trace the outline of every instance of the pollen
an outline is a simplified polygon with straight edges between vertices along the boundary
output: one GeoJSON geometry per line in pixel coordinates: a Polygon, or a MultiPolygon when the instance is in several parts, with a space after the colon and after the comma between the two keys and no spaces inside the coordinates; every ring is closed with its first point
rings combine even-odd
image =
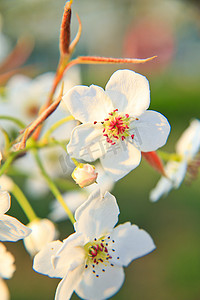
{"type": "Polygon", "coordinates": [[[85,268],[88,268],[90,266],[92,273],[97,277],[99,277],[99,270],[104,273],[106,271],[106,267],[109,266],[115,266],[112,262],[112,257],[109,252],[110,251],[114,252],[113,246],[114,240],[110,240],[110,237],[105,237],[104,235],[104,237],[97,239],[96,238],[91,242],[87,243],[84,247],[85,250],[86,260],[85,268]],[[109,244],[111,246],[112,243],[112,248],[109,248],[109,244]]]}
{"type": "MultiPolygon", "coordinates": [[[[118,109],[115,109],[113,112],[109,113],[109,117],[105,119],[104,118],[103,127],[103,135],[106,137],[106,141],[111,144],[113,145],[116,144],[117,141],[124,140],[128,137],[130,136],[129,130],[130,128],[130,123],[131,119],[129,115],[130,114],[120,114],[118,113],[118,109]]],[[[131,138],[133,139],[132,135],[131,138]]]]}

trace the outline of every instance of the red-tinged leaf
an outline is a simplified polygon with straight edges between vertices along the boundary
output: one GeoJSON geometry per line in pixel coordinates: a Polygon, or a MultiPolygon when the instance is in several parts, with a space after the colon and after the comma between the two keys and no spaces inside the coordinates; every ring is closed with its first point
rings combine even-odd
{"type": "Polygon", "coordinates": [[[156,152],[154,151],[150,152],[142,152],[142,155],[150,165],[153,168],[164,176],[166,176],[163,164],[160,158],[156,152]]]}

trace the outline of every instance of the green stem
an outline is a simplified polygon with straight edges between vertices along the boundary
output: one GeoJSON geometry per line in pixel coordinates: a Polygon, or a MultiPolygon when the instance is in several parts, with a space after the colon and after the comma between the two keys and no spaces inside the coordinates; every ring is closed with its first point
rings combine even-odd
{"type": "Polygon", "coordinates": [[[157,150],[158,155],[165,161],[169,161],[171,160],[178,161],[178,162],[182,160],[182,156],[180,154],[174,153],[169,153],[159,150],[157,150]]]}
{"type": "Polygon", "coordinates": [[[73,215],[71,211],[65,202],[60,192],[57,187],[52,180],[48,175],[45,170],[39,157],[38,153],[35,151],[34,150],[34,155],[37,163],[51,191],[62,206],[67,214],[69,218],[73,225],[75,222],[75,220],[73,215]]]}
{"type": "Polygon", "coordinates": [[[13,187],[11,191],[11,192],[14,196],[23,210],[27,217],[29,221],[30,222],[31,222],[38,218],[34,211],[29,202],[20,188],[14,183],[13,182],[13,187]]]}
{"type": "Polygon", "coordinates": [[[26,126],[23,122],[18,119],[14,117],[8,116],[4,116],[0,115],[0,119],[5,120],[11,121],[20,127],[20,128],[24,129],[26,126]]]}
{"type": "Polygon", "coordinates": [[[2,128],[0,128],[0,132],[1,130],[3,137],[4,135],[5,145],[5,150],[7,151],[9,149],[10,143],[10,139],[8,133],[2,128]]]}
{"type": "Polygon", "coordinates": [[[11,154],[7,159],[0,169],[0,176],[4,174],[4,171],[5,173],[13,161],[14,159],[18,154],[19,153],[15,152],[11,154]]]}
{"type": "Polygon", "coordinates": [[[53,131],[54,131],[58,128],[65,123],[69,121],[74,120],[74,117],[72,116],[68,116],[58,121],[51,126],[46,132],[43,137],[44,140],[47,140],[53,131]]]}

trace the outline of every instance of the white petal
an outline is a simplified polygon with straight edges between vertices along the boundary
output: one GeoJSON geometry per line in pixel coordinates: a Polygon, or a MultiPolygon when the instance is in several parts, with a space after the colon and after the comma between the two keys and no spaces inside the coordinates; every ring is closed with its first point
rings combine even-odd
{"type": "Polygon", "coordinates": [[[119,143],[117,143],[109,148],[106,153],[106,155],[100,158],[100,160],[105,171],[116,181],[120,179],[126,175],[132,170],[138,166],[141,160],[141,152],[132,144],[128,142],[123,141],[118,144],[119,143]]]}
{"type": "Polygon", "coordinates": [[[150,193],[150,199],[153,203],[154,202],[158,201],[163,195],[166,196],[173,188],[177,189],[179,187],[183,180],[185,176],[187,168],[187,164],[186,161],[179,162],[173,161],[169,161],[166,166],[165,168],[165,172],[168,177],[169,178],[163,177],[161,177],[156,186],[150,193]]]}
{"type": "Polygon", "coordinates": [[[72,271],[69,271],[67,274],[59,284],[56,291],[55,300],[69,300],[75,288],[76,288],[80,281],[82,274],[84,270],[84,266],[81,265],[72,271]]]}
{"type": "Polygon", "coordinates": [[[0,278],[0,290],[1,300],[10,300],[10,294],[7,286],[4,280],[0,278]]]}
{"type": "Polygon", "coordinates": [[[84,264],[85,258],[85,252],[83,246],[85,243],[85,237],[81,234],[77,233],[73,233],[67,238],[63,241],[63,245],[62,246],[56,254],[54,258],[53,257],[53,262],[55,267],[63,268],[65,270],[65,274],[67,273],[69,269],[72,270],[76,268],[78,266],[84,264]]]}
{"type": "Polygon", "coordinates": [[[200,148],[200,121],[196,119],[192,121],[190,125],[183,133],[177,143],[176,148],[177,153],[183,155],[188,159],[192,159],[198,152],[200,148]]]}
{"type": "Polygon", "coordinates": [[[25,248],[29,253],[32,257],[33,256],[43,248],[47,243],[51,242],[57,238],[58,237],[58,233],[53,222],[47,219],[38,219],[40,220],[35,220],[28,224],[28,226],[32,231],[30,235],[23,240],[25,248]]]}
{"type": "Polygon", "coordinates": [[[125,277],[124,272],[122,267],[114,266],[115,267],[108,266],[105,268],[105,272],[101,272],[97,278],[90,268],[86,269],[83,275],[83,277],[77,288],[76,287],[75,291],[81,299],[93,300],[98,300],[107,299],[115,294],[121,287],[124,281],[125,277]]]}
{"type": "Polygon", "coordinates": [[[50,243],[49,243],[34,257],[33,264],[33,269],[37,272],[42,274],[47,275],[50,277],[63,278],[65,275],[67,271],[61,266],[60,265],[56,266],[53,264],[53,259],[60,248],[62,247],[63,243],[60,241],[54,241],[50,243]]]}
{"type": "Polygon", "coordinates": [[[2,215],[7,212],[10,208],[10,194],[6,191],[4,191],[0,190],[0,215],[2,215]]]}
{"type": "Polygon", "coordinates": [[[10,216],[5,215],[0,218],[0,241],[12,241],[14,242],[24,238],[30,234],[31,233],[31,229],[30,229],[24,225],[19,221],[15,218],[10,216]]]}
{"type": "Polygon", "coordinates": [[[113,263],[119,265],[126,266],[133,260],[148,254],[154,250],[155,246],[153,241],[149,234],[145,230],[139,229],[137,225],[132,225],[128,221],[127,223],[117,226],[110,235],[110,239],[114,241],[108,248],[109,253],[111,253],[113,263]],[[115,252],[109,251],[110,247],[114,249],[115,252]]]}
{"type": "Polygon", "coordinates": [[[141,151],[145,152],[154,151],[161,147],[166,143],[170,130],[170,126],[167,119],[161,114],[157,112],[148,110],[139,117],[139,120],[134,121],[131,125],[134,125],[135,127],[132,133],[135,135],[133,142],[135,142],[141,151]]]}
{"type": "Polygon", "coordinates": [[[75,158],[78,159],[82,159],[89,162],[93,161],[97,159],[103,155],[105,150],[104,146],[105,140],[103,136],[103,126],[101,125],[95,124],[97,125],[91,124],[84,124],[79,126],[78,126],[73,130],[71,139],[67,147],[67,150],[70,156],[75,158]]]}
{"type": "Polygon", "coordinates": [[[118,70],[112,75],[105,88],[106,92],[112,100],[114,108],[118,108],[120,112],[121,111],[129,114],[132,116],[138,116],[142,114],[149,106],[150,102],[150,94],[149,83],[147,79],[143,76],[130,70],[118,70]]]}
{"type": "Polygon", "coordinates": [[[119,209],[115,197],[108,192],[103,197],[99,189],[97,189],[89,196],[88,200],[84,203],[77,209],[75,213],[75,217],[76,221],[75,226],[76,231],[84,234],[87,238],[91,239],[96,237],[97,238],[102,236],[110,232],[118,221],[119,209]]]}
{"type": "Polygon", "coordinates": [[[94,85],[89,86],[91,87],[83,86],[76,86],[63,96],[63,100],[66,105],[71,113],[75,118],[83,123],[87,122],[92,123],[95,121],[102,122],[113,109],[111,101],[102,88],[94,85]]]}
{"type": "Polygon", "coordinates": [[[0,243],[0,277],[7,279],[11,278],[12,277],[14,272],[16,269],[14,263],[15,260],[13,255],[8,251],[4,245],[5,244],[0,243]]]}

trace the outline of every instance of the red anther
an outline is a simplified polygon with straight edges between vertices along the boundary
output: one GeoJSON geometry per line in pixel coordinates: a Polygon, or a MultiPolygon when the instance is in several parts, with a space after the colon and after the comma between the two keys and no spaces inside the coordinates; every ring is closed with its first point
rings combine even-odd
{"type": "Polygon", "coordinates": [[[109,118],[107,118],[103,120],[108,121],[109,121],[109,118]]]}
{"type": "Polygon", "coordinates": [[[97,121],[94,121],[94,124],[97,124],[97,121]]]}
{"type": "Polygon", "coordinates": [[[114,136],[114,138],[119,139],[119,137],[118,136],[114,136]]]}
{"type": "Polygon", "coordinates": [[[104,246],[102,242],[101,245],[103,249],[104,247],[104,246]]]}
{"type": "Polygon", "coordinates": [[[129,129],[129,127],[130,126],[126,125],[126,129],[129,129]]]}
{"type": "Polygon", "coordinates": [[[113,142],[112,141],[111,145],[115,145],[117,143],[113,142]]]}
{"type": "Polygon", "coordinates": [[[129,114],[125,114],[125,117],[128,118],[129,118],[129,114]]]}
{"type": "Polygon", "coordinates": [[[135,120],[139,120],[137,117],[135,120]]]}
{"type": "Polygon", "coordinates": [[[105,135],[108,139],[108,134],[103,134],[104,137],[105,135]]]}
{"type": "Polygon", "coordinates": [[[131,138],[134,139],[134,134],[133,135],[132,133],[131,138]]]}
{"type": "Polygon", "coordinates": [[[105,131],[105,127],[103,130],[103,134],[105,131]]]}
{"type": "Polygon", "coordinates": [[[122,141],[126,138],[124,136],[121,137],[122,141]]]}
{"type": "Polygon", "coordinates": [[[114,112],[118,111],[118,109],[115,109],[114,112]]]}
{"type": "Polygon", "coordinates": [[[106,246],[104,251],[107,253],[108,253],[108,250],[106,246]]]}

